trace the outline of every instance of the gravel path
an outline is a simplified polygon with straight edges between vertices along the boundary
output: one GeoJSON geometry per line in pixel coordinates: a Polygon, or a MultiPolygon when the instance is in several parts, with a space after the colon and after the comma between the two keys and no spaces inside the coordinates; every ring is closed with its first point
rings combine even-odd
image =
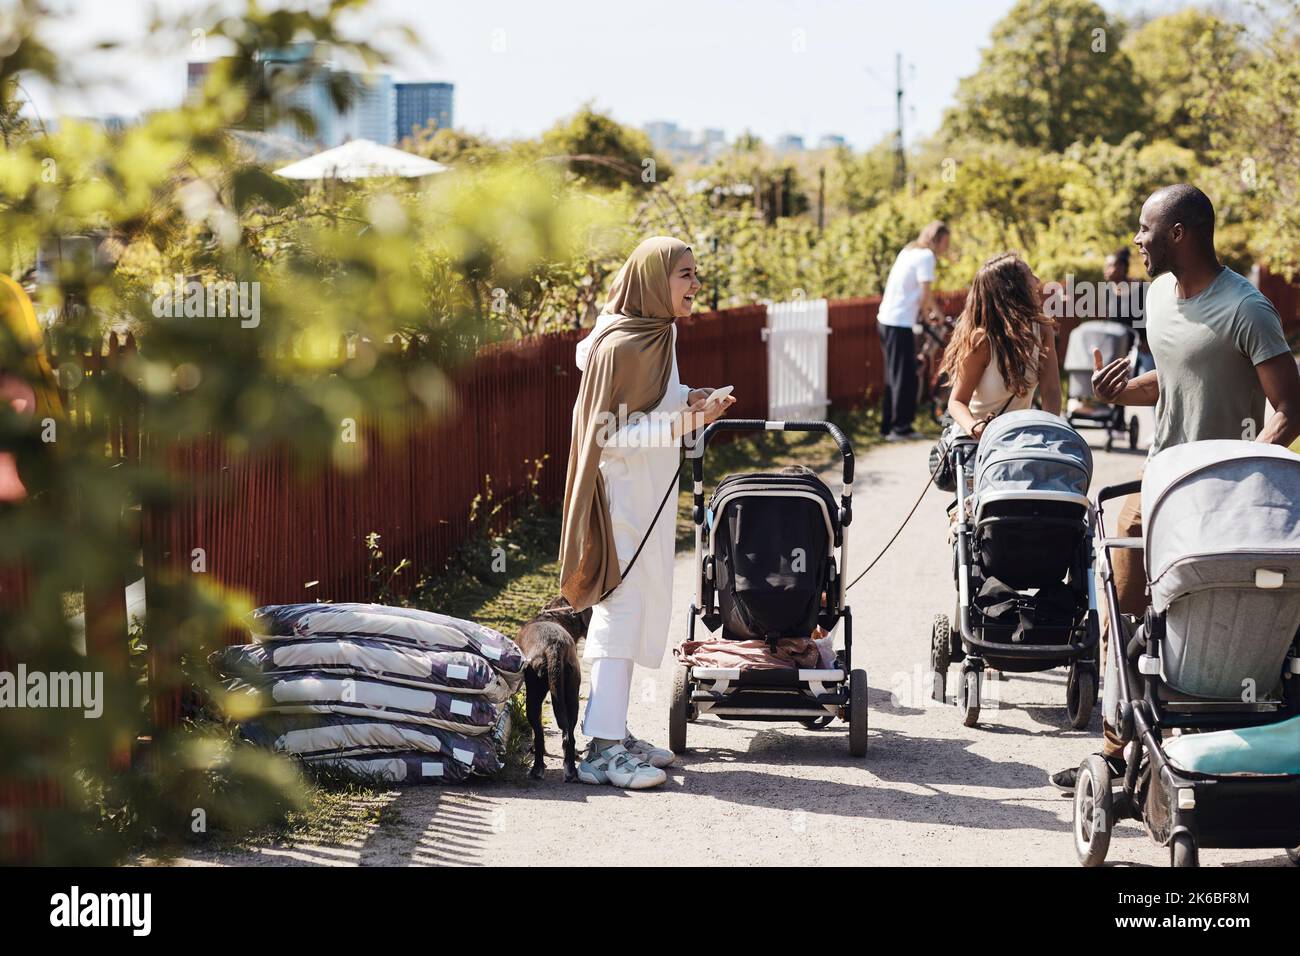
{"type": "MultiPolygon", "coordinates": [[[[254,853],[203,855],[190,862],[258,864],[591,864],[594,860],[634,864],[717,863],[734,864],[1077,865],[1069,835],[1071,804],[1046,783],[1047,772],[1078,763],[1098,743],[1100,702],[1087,732],[1065,730],[1064,670],[988,682],[1001,704],[985,709],[978,728],[964,729],[956,709],[928,699],[929,622],[954,604],[943,494],[932,490],[886,558],[851,593],[858,659],[864,654],[870,681],[870,743],[865,759],[849,758],[845,724],[811,732],[796,724],[726,722],[707,716],[689,726],[689,746],[661,789],[633,793],[562,782],[558,757],[551,757],[545,781],[486,785],[465,789],[407,787],[392,798],[401,818],[344,844],[307,843],[254,853]]],[[[883,446],[859,458],[850,542],[850,573],[855,575],[889,538],[912,504],[924,478],[928,443],[883,446]]],[[[629,723],[639,736],[666,743],[672,652],[658,671],[636,670],[629,723]]],[[[1118,863],[1167,866],[1169,857],[1132,821],[1115,833],[1109,859],[1118,863]]],[[[1101,433],[1087,432],[1097,454],[1094,488],[1135,477],[1142,459],[1134,453],[1101,451],[1101,433]]],[[[694,585],[693,554],[682,554],[676,563],[673,643],[683,639],[694,585]]],[[[1284,864],[1281,851],[1210,851],[1201,853],[1202,865],[1284,864]]],[[[548,753],[559,754],[559,736],[548,726],[548,753]]]]}

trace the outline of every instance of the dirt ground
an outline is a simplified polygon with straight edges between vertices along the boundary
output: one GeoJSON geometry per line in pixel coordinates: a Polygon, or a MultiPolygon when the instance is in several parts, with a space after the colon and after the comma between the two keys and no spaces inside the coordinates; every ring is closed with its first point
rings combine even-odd
{"type": "MultiPolygon", "coordinates": [[[[844,723],[813,732],[797,724],[728,722],[707,716],[689,726],[688,747],[660,789],[636,792],[562,782],[559,757],[551,756],[544,781],[488,782],[465,788],[409,787],[386,796],[395,819],[346,842],[298,840],[294,844],[249,851],[195,854],[180,861],[198,865],[536,865],[644,864],[1077,865],[1070,835],[1071,804],[1046,782],[1048,772],[1076,764],[1098,745],[1100,702],[1088,731],[1065,729],[1064,670],[1017,676],[986,684],[999,699],[975,728],[964,728],[955,707],[929,701],[928,645],[931,619],[954,603],[943,493],[932,490],[887,556],[849,594],[854,613],[856,660],[865,658],[870,684],[870,741],[865,759],[849,757],[844,723]]],[[[856,575],[895,531],[924,483],[928,442],[881,446],[858,459],[855,520],[850,530],[849,574],[856,575]]],[[[673,660],[669,651],[661,668],[635,672],[629,724],[638,735],[666,744],[673,660]]],[[[1168,852],[1154,845],[1136,822],[1125,822],[1114,833],[1109,860],[1117,864],[1166,866],[1168,852]]],[[[1143,453],[1101,451],[1101,432],[1086,432],[1096,452],[1095,488],[1136,477],[1143,453]]],[[[694,585],[693,554],[683,552],[676,561],[673,645],[683,639],[694,585]]],[[[1201,852],[1202,866],[1286,865],[1282,851],[1208,851],[1201,852]]],[[[548,727],[548,753],[559,754],[559,735],[548,727]]]]}

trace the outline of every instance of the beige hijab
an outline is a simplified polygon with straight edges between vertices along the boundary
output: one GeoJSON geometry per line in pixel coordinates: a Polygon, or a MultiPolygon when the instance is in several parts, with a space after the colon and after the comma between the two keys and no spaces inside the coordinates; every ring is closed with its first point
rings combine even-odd
{"type": "Polygon", "coordinates": [[[663,400],[673,363],[673,313],[668,279],[679,260],[691,248],[670,237],[652,237],[642,242],[628,258],[613,282],[603,313],[614,318],[592,333],[574,411],[564,503],[560,551],[562,595],[579,611],[592,606],[621,581],[607,497],[599,467],[602,449],[600,439],[608,415],[618,415],[622,405],[628,413],[650,411],[663,400]]]}

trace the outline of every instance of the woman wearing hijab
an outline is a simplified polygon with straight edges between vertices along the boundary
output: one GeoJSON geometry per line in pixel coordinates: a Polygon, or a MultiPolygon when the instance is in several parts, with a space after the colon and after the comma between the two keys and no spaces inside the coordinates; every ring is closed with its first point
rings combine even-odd
{"type": "Polygon", "coordinates": [[[676,490],[681,438],[719,418],[736,399],[707,402],[712,389],[691,389],[681,383],[675,354],[676,318],[689,316],[700,285],[691,248],[676,239],[655,236],[640,243],[615,277],[606,305],[591,334],[578,344],[576,363],[583,372],[574,409],[560,552],[562,594],[576,610],[593,609],[583,656],[592,661],[590,690],[582,732],[592,739],[578,770],[583,782],[641,789],[663,783],[674,753],[635,737],[625,726],[634,665],[657,668],[663,659],[671,613],[676,508],[660,508],[668,489],[676,490]],[[628,567],[649,528],[649,534],[632,568],[628,567]]]}

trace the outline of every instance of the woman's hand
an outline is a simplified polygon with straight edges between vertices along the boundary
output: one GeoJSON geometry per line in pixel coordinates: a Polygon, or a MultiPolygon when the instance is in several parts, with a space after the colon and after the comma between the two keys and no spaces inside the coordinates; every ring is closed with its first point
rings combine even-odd
{"type": "Polygon", "coordinates": [[[692,406],[706,398],[712,393],[713,389],[709,388],[695,388],[690,391],[687,400],[687,404],[692,406]]]}
{"type": "Polygon", "coordinates": [[[706,425],[722,417],[738,400],[734,397],[729,395],[715,402],[705,402],[703,411],[704,421],[706,425]]]}
{"type": "Polygon", "coordinates": [[[730,395],[716,402],[709,402],[707,396],[713,390],[692,390],[692,396],[697,391],[707,392],[705,397],[694,402],[679,417],[680,431],[675,437],[695,432],[723,416],[736,401],[735,397],[730,395]]]}
{"type": "Polygon", "coordinates": [[[980,439],[988,424],[988,419],[984,420],[980,420],[975,422],[969,433],[971,437],[977,440],[980,439]]]}

